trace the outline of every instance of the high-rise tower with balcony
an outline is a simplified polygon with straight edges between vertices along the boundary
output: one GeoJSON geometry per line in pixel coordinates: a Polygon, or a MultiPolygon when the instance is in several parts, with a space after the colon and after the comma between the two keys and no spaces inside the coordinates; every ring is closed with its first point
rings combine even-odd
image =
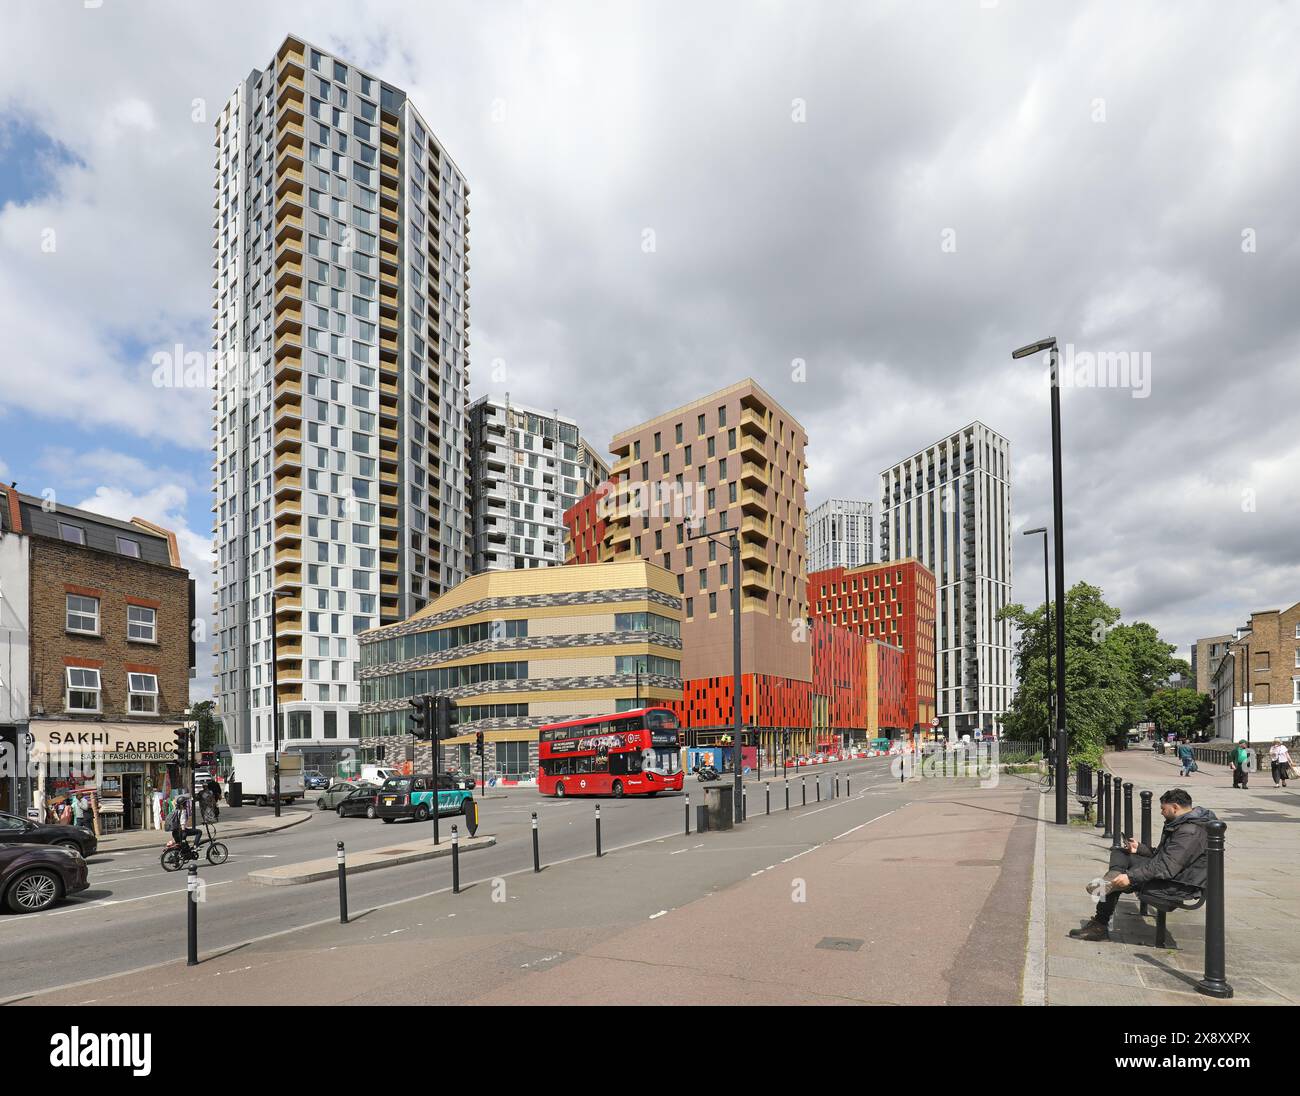
{"type": "Polygon", "coordinates": [[[918,560],[933,573],[936,590],[936,699],[941,728],[951,737],[980,731],[1001,733],[1001,718],[1009,706],[1014,689],[1009,624],[996,616],[1010,600],[1012,575],[1009,441],[981,423],[975,422],[939,440],[880,474],[879,540],[881,561],[918,560]]]}
{"type": "Polygon", "coordinates": [[[520,569],[565,563],[565,534],[564,513],[609,476],[607,463],[582,439],[577,423],[566,416],[511,402],[508,393],[503,397],[483,396],[470,405],[471,441],[471,493],[473,513],[473,571],[520,569]]]}
{"type": "Polygon", "coordinates": [[[227,740],[237,752],[271,747],[273,648],[284,747],[302,750],[308,763],[325,763],[357,737],[356,634],[406,618],[468,575],[468,187],[457,167],[403,91],[299,39],[288,37],[267,66],[242,79],[216,121],[214,220],[214,411],[215,684],[227,740]]]}

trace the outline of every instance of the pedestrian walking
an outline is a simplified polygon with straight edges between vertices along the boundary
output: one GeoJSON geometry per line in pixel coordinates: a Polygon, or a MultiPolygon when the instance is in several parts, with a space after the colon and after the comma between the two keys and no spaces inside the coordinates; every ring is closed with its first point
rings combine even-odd
{"type": "Polygon", "coordinates": [[[1287,747],[1279,738],[1270,749],[1270,757],[1272,777],[1275,787],[1287,788],[1287,781],[1290,776],[1291,761],[1287,747]]]}
{"type": "Polygon", "coordinates": [[[72,824],[80,828],[84,828],[85,806],[83,799],[79,794],[72,793],[71,800],[72,824]]]}
{"type": "Polygon", "coordinates": [[[1185,777],[1194,772],[1198,771],[1198,766],[1194,758],[1191,746],[1182,740],[1177,747],[1177,754],[1181,763],[1181,776],[1185,777]]]}
{"type": "Polygon", "coordinates": [[[1233,788],[1239,788],[1248,789],[1248,779],[1249,773],[1247,767],[1250,752],[1246,740],[1240,740],[1233,753],[1233,788]]]}

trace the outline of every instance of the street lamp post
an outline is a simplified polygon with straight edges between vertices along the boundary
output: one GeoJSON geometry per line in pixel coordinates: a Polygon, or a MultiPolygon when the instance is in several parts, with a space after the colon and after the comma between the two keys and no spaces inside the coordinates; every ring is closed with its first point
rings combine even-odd
{"type": "Polygon", "coordinates": [[[743,792],[743,781],[740,760],[742,744],[741,649],[741,607],[740,600],[741,572],[739,531],[732,529],[726,541],[716,535],[703,532],[691,533],[691,539],[709,539],[728,546],[731,554],[731,595],[733,622],[733,740],[732,746],[734,765],[734,817],[737,822],[742,820],[741,800],[743,792]]]}
{"type": "Polygon", "coordinates": [[[1023,531],[1023,536],[1043,534],[1044,586],[1044,606],[1046,617],[1044,634],[1046,653],[1046,666],[1048,725],[1048,739],[1050,740],[1052,731],[1054,704],[1052,668],[1052,637],[1051,632],[1052,618],[1050,600],[1048,552],[1048,531],[1044,526],[1023,531]]]}
{"type": "Polygon", "coordinates": [[[1059,379],[1059,354],[1056,337],[1051,337],[1015,350],[1011,358],[1018,359],[1049,351],[1051,391],[1050,395],[1053,473],[1053,532],[1054,538],[1056,619],[1055,623],[1056,661],[1056,709],[1054,713],[1056,732],[1056,824],[1068,825],[1068,742],[1065,706],[1065,596],[1063,540],[1063,508],[1059,379]]]}

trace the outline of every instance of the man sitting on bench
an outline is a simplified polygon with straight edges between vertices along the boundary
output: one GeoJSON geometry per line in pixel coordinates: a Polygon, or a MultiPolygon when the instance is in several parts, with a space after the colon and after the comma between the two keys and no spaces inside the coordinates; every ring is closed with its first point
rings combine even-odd
{"type": "Polygon", "coordinates": [[[1124,835],[1123,848],[1111,850],[1110,869],[1103,878],[1088,884],[1088,892],[1100,898],[1093,918],[1080,928],[1070,931],[1070,937],[1090,941],[1109,940],[1108,926],[1121,894],[1135,892],[1142,898],[1147,896],[1179,902],[1200,898],[1206,883],[1208,834],[1204,824],[1216,819],[1214,812],[1202,807],[1194,807],[1189,793],[1180,787],[1166,791],[1160,798],[1160,809],[1165,822],[1159,845],[1154,851],[1128,834],[1124,835]]]}

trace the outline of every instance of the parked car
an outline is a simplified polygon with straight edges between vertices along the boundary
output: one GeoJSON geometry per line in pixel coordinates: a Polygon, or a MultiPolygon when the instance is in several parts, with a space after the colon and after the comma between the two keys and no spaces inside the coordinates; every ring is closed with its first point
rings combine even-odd
{"type": "Polygon", "coordinates": [[[68,895],[88,888],[88,872],[85,860],[77,850],[73,848],[4,842],[0,844],[0,903],[15,913],[40,912],[68,895]]]}
{"type": "Polygon", "coordinates": [[[36,823],[16,815],[0,812],[0,842],[57,846],[75,850],[88,859],[97,852],[97,838],[91,829],[70,825],[36,823]]]}
{"type": "Polygon", "coordinates": [[[379,785],[368,781],[344,782],[331,783],[328,788],[317,797],[316,803],[319,810],[336,810],[340,804],[351,796],[358,789],[373,791],[378,789],[379,785]]]}
{"type": "Polygon", "coordinates": [[[372,819],[378,817],[376,803],[379,787],[368,784],[352,785],[353,791],[339,801],[335,809],[339,817],[366,817],[372,819]]]}
{"type": "Polygon", "coordinates": [[[308,790],[326,789],[330,783],[329,779],[322,773],[317,770],[305,770],[303,774],[304,786],[308,790]]]}

